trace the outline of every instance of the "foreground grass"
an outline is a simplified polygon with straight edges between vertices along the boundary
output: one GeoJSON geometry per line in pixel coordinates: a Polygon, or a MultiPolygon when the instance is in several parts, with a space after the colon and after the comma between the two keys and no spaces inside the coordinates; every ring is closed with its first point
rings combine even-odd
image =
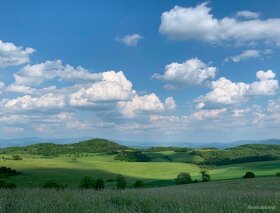
{"type": "Polygon", "coordinates": [[[68,189],[59,191],[42,189],[30,189],[24,188],[12,190],[0,190],[0,213],[16,212],[19,213],[46,212],[50,213],[55,212],[63,213],[94,212],[102,213],[103,212],[120,212],[124,213],[143,212],[193,212],[197,213],[210,212],[220,213],[235,212],[280,212],[280,177],[217,181],[206,183],[201,183],[177,186],[143,189],[136,190],[132,189],[122,191],[112,190],[97,191],[89,190],[72,190],[68,189]],[[249,209],[248,206],[255,208],[272,208],[269,210],[265,210],[249,209]]]}

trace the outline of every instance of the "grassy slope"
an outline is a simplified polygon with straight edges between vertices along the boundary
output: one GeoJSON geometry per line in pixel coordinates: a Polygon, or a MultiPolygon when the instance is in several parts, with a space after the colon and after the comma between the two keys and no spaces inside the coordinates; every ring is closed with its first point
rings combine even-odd
{"type": "MultiPolygon", "coordinates": [[[[7,178],[13,182],[20,186],[32,186],[41,185],[50,179],[55,179],[59,182],[67,185],[73,187],[77,186],[82,177],[86,175],[90,175],[98,178],[100,177],[106,180],[106,179],[115,178],[117,174],[124,174],[128,179],[130,184],[137,179],[142,179],[152,186],[170,184],[174,184],[173,179],[182,171],[186,171],[190,173],[194,179],[199,179],[199,173],[200,169],[196,164],[184,163],[182,155],[185,155],[190,158],[195,156],[191,156],[187,153],[161,152],[159,156],[155,153],[150,153],[158,157],[153,158],[154,162],[122,162],[114,160],[114,155],[81,157],[76,160],[73,159],[67,155],[48,159],[36,158],[33,156],[23,155],[24,159],[21,161],[5,160],[7,161],[0,160],[0,165],[10,167],[24,173],[23,175],[7,178]],[[168,155],[173,160],[171,162],[162,156],[168,155]]],[[[239,164],[224,166],[214,167],[210,170],[210,174],[213,180],[239,178],[247,171],[251,171],[255,172],[257,176],[266,176],[273,175],[280,169],[280,161],[271,161],[269,162],[260,162],[239,164]]],[[[116,183],[107,183],[110,185],[114,184],[116,183]]]]}
{"type": "Polygon", "coordinates": [[[116,190],[105,190],[100,192],[89,190],[66,190],[58,191],[54,190],[32,189],[0,190],[0,212],[16,212],[21,213],[46,212],[50,213],[55,212],[67,213],[86,212],[97,212],[101,213],[110,212],[114,213],[119,212],[125,213],[144,212],[184,212],[207,213],[212,212],[219,213],[225,213],[234,212],[238,213],[251,212],[280,212],[280,207],[279,203],[280,197],[280,178],[276,177],[272,178],[258,178],[252,179],[230,180],[175,186],[147,189],[118,191],[116,190]],[[272,208],[275,210],[251,210],[247,206],[255,206],[259,207],[264,206],[272,208]]]}

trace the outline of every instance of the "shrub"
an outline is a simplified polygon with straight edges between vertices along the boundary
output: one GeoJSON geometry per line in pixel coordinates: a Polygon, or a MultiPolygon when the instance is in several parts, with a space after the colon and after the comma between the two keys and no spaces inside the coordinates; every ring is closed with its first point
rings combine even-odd
{"type": "Polygon", "coordinates": [[[95,179],[94,179],[90,176],[85,176],[81,181],[79,186],[81,187],[79,188],[88,189],[95,188],[95,183],[96,183],[95,179]]]}
{"type": "Polygon", "coordinates": [[[105,183],[104,183],[103,179],[97,179],[95,183],[95,188],[96,190],[100,190],[104,188],[105,187],[105,183]]]}
{"type": "Polygon", "coordinates": [[[276,176],[280,177],[280,171],[278,171],[277,173],[276,171],[276,176]]]}
{"type": "Polygon", "coordinates": [[[210,180],[210,175],[209,175],[207,170],[201,170],[201,172],[200,172],[202,177],[202,181],[205,182],[209,182],[210,180]]]}
{"type": "Polygon", "coordinates": [[[124,176],[120,175],[118,175],[117,178],[117,189],[125,190],[124,189],[126,188],[126,184],[127,184],[125,179],[124,176]]]}
{"type": "Polygon", "coordinates": [[[134,184],[132,185],[136,188],[144,188],[144,182],[141,180],[136,180],[134,184]]]}
{"type": "Polygon", "coordinates": [[[255,178],[255,174],[252,172],[246,172],[246,174],[242,177],[245,178],[255,178]]]}
{"type": "Polygon", "coordinates": [[[52,188],[59,189],[63,189],[66,187],[61,184],[59,184],[54,180],[50,180],[46,182],[43,186],[43,188],[52,188]]]}
{"type": "Polygon", "coordinates": [[[192,179],[190,174],[186,172],[181,172],[175,179],[176,184],[187,184],[192,182],[192,179]]]}
{"type": "Polygon", "coordinates": [[[9,189],[15,189],[17,186],[13,183],[3,181],[5,180],[0,180],[0,188],[9,189]]]}
{"type": "Polygon", "coordinates": [[[139,151],[122,151],[116,155],[114,159],[117,160],[125,161],[130,162],[147,162],[151,161],[151,158],[144,154],[139,151]]]}
{"type": "Polygon", "coordinates": [[[199,182],[196,178],[193,182],[194,183],[198,183],[199,182]]]}
{"type": "Polygon", "coordinates": [[[6,183],[6,184],[5,188],[8,189],[14,189],[18,187],[13,183],[6,183]]]}
{"type": "Polygon", "coordinates": [[[111,178],[109,179],[107,179],[106,182],[114,182],[115,180],[111,178]]]}
{"type": "Polygon", "coordinates": [[[6,167],[0,167],[0,178],[8,177],[11,176],[15,176],[21,174],[21,173],[13,169],[6,167]]]}
{"type": "Polygon", "coordinates": [[[18,155],[13,155],[12,158],[14,160],[22,160],[22,158],[18,155]]]}

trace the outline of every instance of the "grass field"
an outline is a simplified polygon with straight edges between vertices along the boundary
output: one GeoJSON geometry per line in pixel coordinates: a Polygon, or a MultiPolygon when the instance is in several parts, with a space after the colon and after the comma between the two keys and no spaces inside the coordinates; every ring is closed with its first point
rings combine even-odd
{"type": "Polygon", "coordinates": [[[208,213],[212,212],[219,213],[229,213],[233,212],[237,213],[252,212],[280,212],[280,177],[267,177],[264,178],[214,181],[207,183],[200,183],[176,186],[144,189],[128,189],[123,191],[113,190],[105,190],[101,191],[87,190],[69,189],[57,191],[49,189],[32,189],[20,188],[13,190],[0,190],[0,213],[7,213],[13,212],[22,213],[32,213],[38,212],[42,213],[49,212],[69,213],[84,212],[113,213],[118,212],[125,213],[144,212],[146,213],[151,212],[155,213],[159,212],[174,213],[180,212],[195,213],[208,213]]]}
{"type": "MultiPolygon", "coordinates": [[[[6,166],[17,170],[23,173],[22,175],[6,178],[5,179],[21,187],[33,187],[42,186],[47,180],[54,179],[59,183],[66,184],[70,187],[77,187],[83,176],[89,175],[96,178],[113,179],[119,174],[123,175],[127,178],[129,186],[137,179],[141,179],[145,182],[146,186],[161,186],[174,184],[174,178],[182,171],[190,173],[194,179],[200,180],[199,173],[200,169],[198,165],[191,163],[184,163],[187,161],[199,161],[200,159],[196,156],[192,156],[187,153],[177,153],[168,151],[148,154],[152,157],[152,162],[123,162],[114,160],[114,155],[103,155],[99,156],[93,154],[75,159],[71,156],[67,155],[51,158],[43,158],[39,156],[29,155],[22,156],[23,160],[18,161],[12,160],[0,160],[0,166],[6,166]]],[[[209,171],[212,180],[229,179],[240,178],[244,175],[246,171],[254,171],[258,177],[265,176],[274,176],[276,172],[280,170],[280,161],[268,161],[266,162],[259,162],[238,164],[223,166],[213,166],[209,171]]],[[[115,182],[106,183],[107,188],[115,185],[115,182]]]]}

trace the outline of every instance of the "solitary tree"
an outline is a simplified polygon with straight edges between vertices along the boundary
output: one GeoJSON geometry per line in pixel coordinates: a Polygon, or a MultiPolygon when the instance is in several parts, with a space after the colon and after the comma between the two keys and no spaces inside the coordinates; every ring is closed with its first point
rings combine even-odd
{"type": "Polygon", "coordinates": [[[192,179],[190,174],[186,172],[181,172],[175,179],[176,184],[187,184],[192,182],[192,179]]]}
{"type": "Polygon", "coordinates": [[[242,177],[245,178],[255,178],[255,174],[254,173],[249,171],[250,172],[246,172],[246,174],[242,177]]]}
{"type": "Polygon", "coordinates": [[[211,181],[210,180],[210,176],[207,170],[203,169],[205,170],[201,170],[200,172],[202,176],[202,181],[207,182],[211,181]]]}
{"type": "Polygon", "coordinates": [[[79,186],[81,187],[79,188],[88,189],[95,188],[96,181],[90,176],[84,176],[84,177],[81,181],[79,186]]]}
{"type": "Polygon", "coordinates": [[[117,178],[117,189],[125,190],[124,189],[126,188],[126,184],[127,184],[125,179],[124,176],[120,175],[118,175],[117,178]]]}
{"type": "Polygon", "coordinates": [[[144,182],[141,180],[136,180],[136,182],[132,185],[136,188],[144,188],[144,182]]]}
{"type": "Polygon", "coordinates": [[[100,190],[104,188],[105,187],[105,183],[104,183],[103,179],[97,179],[95,183],[95,188],[96,190],[100,190]]]}

